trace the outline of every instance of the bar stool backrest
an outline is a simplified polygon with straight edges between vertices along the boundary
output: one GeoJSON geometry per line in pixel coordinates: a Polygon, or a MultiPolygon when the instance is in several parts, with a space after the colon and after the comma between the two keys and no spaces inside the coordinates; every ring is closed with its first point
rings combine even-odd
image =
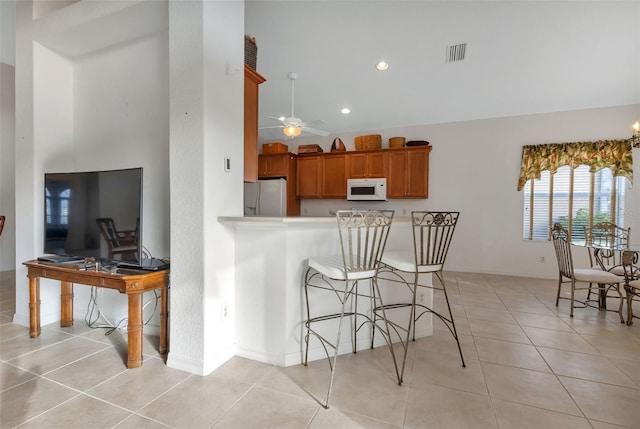
{"type": "Polygon", "coordinates": [[[555,223],[552,229],[552,237],[558,265],[559,273],[564,277],[572,279],[573,277],[573,264],[570,243],[568,239],[568,231],[559,223],[555,223]]]}
{"type": "Polygon", "coordinates": [[[414,244],[415,262],[417,267],[430,266],[437,270],[441,270],[445,262],[459,216],[459,212],[412,211],[412,223],[414,244]]]}
{"type": "Polygon", "coordinates": [[[336,215],[339,231],[341,248],[345,273],[365,271],[373,271],[377,269],[384,250],[394,214],[394,210],[378,210],[370,211],[348,210],[337,210],[336,215]]]}

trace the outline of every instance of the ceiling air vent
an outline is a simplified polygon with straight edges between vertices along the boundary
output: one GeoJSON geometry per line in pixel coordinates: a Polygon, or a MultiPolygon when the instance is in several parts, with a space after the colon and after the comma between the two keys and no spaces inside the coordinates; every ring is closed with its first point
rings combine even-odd
{"type": "Polygon", "coordinates": [[[449,63],[465,60],[466,46],[466,42],[461,44],[451,45],[447,46],[447,55],[446,62],[449,63]]]}

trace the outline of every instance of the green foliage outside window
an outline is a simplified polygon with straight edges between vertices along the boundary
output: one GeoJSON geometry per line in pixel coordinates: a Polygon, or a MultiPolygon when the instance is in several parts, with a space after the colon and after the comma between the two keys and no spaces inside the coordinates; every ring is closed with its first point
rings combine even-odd
{"type": "MultiPolygon", "coordinates": [[[[572,220],[572,231],[571,235],[573,240],[580,239],[584,239],[584,228],[590,224],[589,220],[590,220],[589,210],[586,208],[579,208],[572,220]]],[[[611,222],[611,213],[599,212],[593,213],[593,225],[603,222],[611,222]]],[[[565,229],[569,228],[568,216],[561,216],[557,222],[561,224],[565,229]]]]}

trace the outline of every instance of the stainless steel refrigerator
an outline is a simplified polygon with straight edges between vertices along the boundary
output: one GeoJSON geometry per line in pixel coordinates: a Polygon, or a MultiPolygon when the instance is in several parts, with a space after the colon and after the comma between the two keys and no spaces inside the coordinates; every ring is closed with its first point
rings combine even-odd
{"type": "Polygon", "coordinates": [[[259,180],[254,183],[244,183],[244,216],[286,217],[286,206],[287,196],[285,179],[280,178],[278,179],[267,179],[259,180]]]}

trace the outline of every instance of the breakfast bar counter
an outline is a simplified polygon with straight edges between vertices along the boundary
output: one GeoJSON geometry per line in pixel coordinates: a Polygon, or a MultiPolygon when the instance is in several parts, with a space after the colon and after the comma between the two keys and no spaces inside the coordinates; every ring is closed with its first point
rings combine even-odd
{"type": "MultiPolygon", "coordinates": [[[[338,229],[335,217],[218,217],[218,221],[230,229],[235,236],[235,293],[236,355],[280,366],[296,365],[302,363],[304,338],[303,321],[306,317],[302,280],[306,267],[306,261],[309,257],[336,254],[340,252],[338,229]]],[[[394,218],[385,250],[399,250],[414,251],[410,217],[394,218]]],[[[405,288],[385,285],[381,282],[382,295],[386,303],[405,301],[411,296],[405,288]]],[[[432,335],[432,321],[423,317],[416,332],[417,337],[432,335]]],[[[368,348],[370,339],[370,332],[362,329],[358,335],[358,348],[368,348]]],[[[309,360],[321,359],[326,356],[320,345],[309,349],[309,360]]],[[[341,353],[351,352],[350,335],[345,331],[340,349],[341,353]]],[[[424,304],[431,306],[432,294],[424,294],[424,304]]],[[[327,332],[335,332],[338,328],[327,321],[327,332]]],[[[335,302],[327,299],[327,310],[331,309],[335,302]]],[[[376,336],[376,346],[384,344],[380,336],[376,336]]],[[[431,279],[429,273],[423,281],[430,285],[431,279]]]]}

